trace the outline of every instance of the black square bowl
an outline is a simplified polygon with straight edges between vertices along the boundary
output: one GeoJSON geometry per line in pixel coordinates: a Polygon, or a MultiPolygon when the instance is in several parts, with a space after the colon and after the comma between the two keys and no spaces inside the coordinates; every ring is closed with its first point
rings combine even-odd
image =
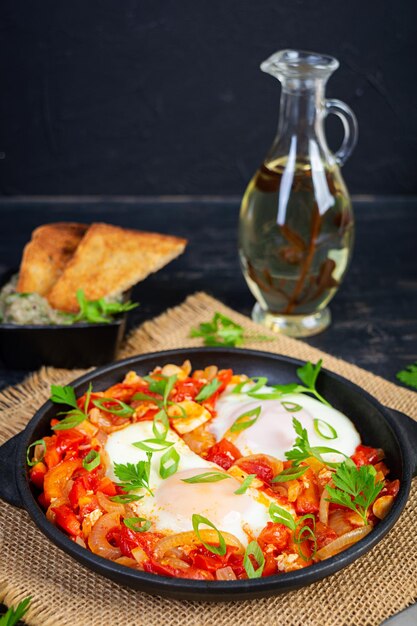
{"type": "MultiPolygon", "coordinates": [[[[93,324],[89,323],[79,323],[71,325],[28,325],[20,325],[8,323],[0,323],[0,359],[4,367],[13,369],[34,370],[44,365],[67,369],[92,367],[108,364],[116,359],[118,349],[125,333],[127,317],[127,313],[116,316],[110,323],[93,324]]],[[[11,277],[18,270],[9,270],[3,274],[0,280],[0,287],[6,284],[11,277]]],[[[130,291],[124,294],[123,298],[125,302],[130,295],[130,291]]]]}

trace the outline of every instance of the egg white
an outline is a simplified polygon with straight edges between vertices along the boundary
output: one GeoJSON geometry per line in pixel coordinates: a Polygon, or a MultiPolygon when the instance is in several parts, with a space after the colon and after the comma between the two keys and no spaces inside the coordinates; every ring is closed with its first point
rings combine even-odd
{"type": "MultiPolygon", "coordinates": [[[[198,514],[207,518],[221,531],[233,533],[244,545],[248,545],[248,534],[256,537],[270,520],[268,510],[271,499],[253,489],[248,490],[245,494],[235,494],[241,483],[218,466],[203,459],[192,451],[174,431],[168,430],[167,440],[174,442],[174,446],[180,457],[177,472],[166,479],[161,478],[159,471],[161,456],[167,451],[156,452],[152,454],[149,485],[153,495],[143,489],[132,492],[144,497],[131,505],[139,516],[151,520],[152,524],[151,530],[164,532],[169,534],[192,530],[192,514],[198,514]],[[228,477],[220,482],[186,484],[183,479],[214,470],[224,472],[228,477]]],[[[114,463],[137,463],[142,460],[146,460],[146,453],[131,444],[154,437],[152,430],[152,422],[138,422],[109,435],[105,448],[110,462],[107,474],[113,480],[118,482],[114,469],[114,463]]]]}
{"type": "MultiPolygon", "coordinates": [[[[210,422],[208,428],[218,441],[223,438],[237,418],[248,411],[260,406],[261,412],[256,422],[248,428],[241,431],[233,438],[233,442],[243,455],[258,454],[262,453],[270,455],[282,460],[286,460],[285,453],[293,447],[296,436],[292,422],[294,416],[306,428],[311,446],[323,446],[335,449],[347,456],[351,456],[361,441],[359,434],[350,419],[333,407],[328,406],[309,396],[299,393],[287,394],[280,399],[268,400],[258,400],[241,393],[237,394],[232,393],[234,386],[229,386],[225,393],[220,397],[216,405],[217,416],[210,422]],[[331,440],[321,437],[314,428],[314,422],[316,418],[325,421],[335,429],[337,437],[331,440]],[[289,412],[281,402],[293,403],[303,408],[294,412],[289,412]]],[[[338,462],[343,460],[343,456],[332,453],[327,453],[322,456],[328,462],[338,462]]],[[[274,392],[272,388],[265,386],[258,393],[274,392]]],[[[328,434],[327,428],[321,424],[323,434],[328,434]]]]}

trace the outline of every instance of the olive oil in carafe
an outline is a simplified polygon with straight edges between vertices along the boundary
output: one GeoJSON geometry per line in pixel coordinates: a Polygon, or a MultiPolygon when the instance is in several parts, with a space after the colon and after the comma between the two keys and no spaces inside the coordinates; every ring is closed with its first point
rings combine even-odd
{"type": "Polygon", "coordinates": [[[298,161],[291,166],[286,156],[264,163],[250,182],[242,201],[239,228],[239,253],[243,272],[249,287],[262,308],[276,314],[287,315],[307,315],[323,309],[334,295],[348,266],[353,242],[353,220],[351,202],[338,167],[319,162],[312,166],[310,162],[298,161]]]}

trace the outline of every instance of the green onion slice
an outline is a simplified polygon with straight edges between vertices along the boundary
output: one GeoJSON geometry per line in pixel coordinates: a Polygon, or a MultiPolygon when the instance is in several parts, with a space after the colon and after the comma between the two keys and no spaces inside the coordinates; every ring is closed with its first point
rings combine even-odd
{"type": "Polygon", "coordinates": [[[224,538],[220,532],[212,522],[205,517],[197,514],[192,514],[192,523],[194,531],[198,538],[205,547],[211,552],[218,555],[222,555],[226,554],[226,543],[224,538]],[[202,540],[200,535],[199,528],[200,524],[204,524],[214,529],[218,536],[219,546],[214,546],[207,543],[202,540]]]}
{"type": "Polygon", "coordinates": [[[321,419],[316,418],[313,422],[315,432],[322,438],[328,440],[332,440],[337,438],[338,436],[337,432],[331,424],[321,419]]]}
{"type": "Polygon", "coordinates": [[[120,495],[113,496],[109,498],[112,501],[118,503],[124,504],[128,504],[132,502],[137,501],[143,498],[143,496],[140,496],[132,494],[118,494],[120,495]]]}
{"type": "Polygon", "coordinates": [[[243,394],[254,393],[267,384],[269,380],[265,377],[254,377],[237,384],[234,388],[232,392],[234,394],[243,394]],[[245,387],[253,382],[253,384],[249,389],[245,390],[245,387]]]}
{"type": "Polygon", "coordinates": [[[304,466],[299,467],[291,467],[284,470],[277,475],[273,478],[272,482],[285,482],[296,479],[303,475],[307,471],[308,467],[304,466]]]}
{"type": "Polygon", "coordinates": [[[139,517],[134,517],[130,518],[124,518],[123,521],[125,525],[130,529],[136,532],[144,532],[148,531],[151,526],[151,522],[145,518],[139,517]]]}
{"type": "Polygon", "coordinates": [[[103,411],[109,413],[113,414],[120,417],[129,417],[133,415],[135,411],[132,407],[121,401],[116,399],[103,397],[101,398],[93,399],[93,405],[103,411]]]}
{"type": "Polygon", "coordinates": [[[28,466],[32,467],[36,465],[38,462],[42,461],[45,455],[47,448],[46,443],[44,439],[39,439],[30,444],[27,449],[26,456],[28,466]],[[42,445],[43,449],[42,453],[41,458],[33,460],[30,459],[30,451],[32,447],[36,447],[38,445],[42,445]]]}
{"type": "Polygon", "coordinates": [[[100,455],[96,450],[92,449],[88,453],[84,458],[82,462],[83,467],[88,471],[92,471],[93,470],[100,465],[101,460],[100,455]]]}
{"type": "Polygon", "coordinates": [[[301,517],[298,522],[293,536],[294,542],[296,544],[298,553],[301,558],[306,561],[311,560],[301,551],[301,544],[308,540],[313,541],[314,547],[312,556],[314,556],[317,550],[317,539],[315,533],[315,519],[312,514],[308,514],[301,517]],[[313,523],[313,529],[309,526],[303,523],[306,519],[311,519],[313,523]]]}
{"type": "Polygon", "coordinates": [[[269,509],[269,514],[271,518],[274,523],[280,523],[284,525],[293,531],[295,530],[297,525],[292,516],[287,510],[280,506],[275,503],[271,503],[269,509]]]}
{"type": "Polygon", "coordinates": [[[240,495],[244,494],[250,486],[255,478],[256,478],[256,474],[251,474],[246,476],[246,477],[239,488],[234,492],[235,494],[240,495]]]}
{"type": "Polygon", "coordinates": [[[256,541],[251,541],[248,545],[245,552],[243,563],[245,569],[247,574],[250,579],[257,578],[261,577],[264,567],[265,563],[265,559],[261,549],[259,545],[256,541]],[[253,565],[252,561],[250,557],[253,557],[257,564],[256,570],[253,565]]]}
{"type": "Polygon", "coordinates": [[[281,405],[289,412],[297,412],[301,410],[302,410],[303,407],[296,403],[287,401],[281,401],[281,405]]]}
{"type": "Polygon", "coordinates": [[[248,428],[254,424],[257,420],[261,412],[261,405],[244,413],[237,418],[230,428],[230,432],[239,432],[248,428]],[[247,419],[252,417],[254,419],[247,419]]]}
{"type": "Polygon", "coordinates": [[[220,381],[216,378],[215,378],[201,388],[198,394],[195,398],[196,402],[200,402],[205,400],[212,396],[218,389],[221,385],[220,381]]]}
{"type": "Polygon", "coordinates": [[[180,459],[180,455],[175,448],[171,448],[160,458],[160,464],[159,473],[162,479],[166,479],[172,475],[177,471],[180,459]]]}
{"type": "Polygon", "coordinates": [[[84,413],[79,410],[75,409],[72,411],[68,412],[66,417],[52,427],[54,431],[64,430],[68,430],[73,428],[81,424],[88,417],[84,413]]]}
{"type": "Polygon", "coordinates": [[[153,433],[156,439],[163,441],[166,439],[167,434],[169,430],[169,421],[165,410],[161,410],[153,417],[153,423],[152,427],[153,433]]]}
{"type": "Polygon", "coordinates": [[[168,376],[166,383],[163,396],[163,401],[164,407],[166,407],[168,402],[169,396],[177,380],[177,375],[173,375],[169,377],[168,376]]]}
{"type": "Polygon", "coordinates": [[[202,483],[211,483],[221,481],[231,477],[230,475],[222,472],[216,471],[210,471],[212,472],[207,472],[185,479],[181,479],[183,482],[191,484],[202,483]]]}
{"type": "Polygon", "coordinates": [[[152,452],[150,453],[158,452],[164,450],[173,446],[175,442],[171,442],[157,438],[152,438],[131,444],[136,447],[147,452],[152,452]]]}

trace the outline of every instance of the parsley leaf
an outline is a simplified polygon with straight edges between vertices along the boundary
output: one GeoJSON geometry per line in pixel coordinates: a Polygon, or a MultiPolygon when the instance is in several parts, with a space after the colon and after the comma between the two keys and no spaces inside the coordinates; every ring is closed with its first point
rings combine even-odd
{"type": "Polygon", "coordinates": [[[417,389],[417,362],[409,365],[404,369],[400,371],[396,374],[397,379],[401,381],[404,384],[414,389],[417,389]]]}
{"type": "Polygon", "coordinates": [[[70,386],[51,385],[51,395],[50,400],[55,403],[65,404],[74,408],[78,410],[78,406],[74,389],[70,386]]]}
{"type": "Polygon", "coordinates": [[[322,360],[320,359],[315,365],[308,361],[302,366],[297,369],[297,375],[298,377],[304,385],[300,385],[296,383],[281,385],[273,385],[273,389],[283,394],[292,393],[310,393],[316,397],[320,401],[328,406],[331,406],[316,389],[316,384],[317,378],[322,366],[322,360]]]}
{"type": "Polygon", "coordinates": [[[348,508],[358,513],[366,525],[368,524],[367,513],[369,508],[383,488],[384,482],[375,482],[376,470],[372,465],[364,465],[358,468],[351,459],[348,459],[339,465],[332,478],[335,488],[328,485],[325,487],[329,495],[328,501],[348,508]]]}
{"type": "Polygon", "coordinates": [[[209,346],[227,346],[234,347],[243,345],[245,341],[268,341],[273,339],[264,335],[246,336],[244,333],[244,328],[223,314],[216,312],[210,322],[201,323],[197,328],[191,329],[190,336],[203,338],[204,345],[209,346]]]}
{"type": "Polygon", "coordinates": [[[125,491],[131,491],[143,488],[147,490],[152,495],[149,485],[150,470],[152,453],[147,452],[147,461],[140,461],[136,464],[131,463],[123,464],[114,463],[114,472],[117,478],[121,481],[118,485],[120,487],[125,491]]]}
{"type": "Polygon", "coordinates": [[[13,626],[19,622],[28,610],[30,602],[32,598],[29,596],[19,603],[16,608],[10,607],[4,615],[0,619],[0,626],[13,626]]]}
{"type": "Polygon", "coordinates": [[[334,453],[345,456],[339,451],[335,449],[323,446],[311,446],[309,440],[307,431],[297,419],[293,416],[292,424],[297,436],[293,448],[289,451],[285,453],[286,459],[293,461],[294,466],[298,466],[303,461],[308,458],[313,457],[329,467],[334,467],[339,465],[339,463],[332,463],[324,460],[321,455],[325,453],[334,453]]]}
{"type": "Polygon", "coordinates": [[[113,321],[113,316],[129,311],[137,307],[139,303],[125,302],[127,303],[109,302],[102,298],[95,300],[87,300],[83,289],[78,289],[76,293],[77,301],[80,309],[79,313],[73,314],[65,314],[73,323],[79,322],[98,323],[109,323],[113,321]]]}
{"type": "Polygon", "coordinates": [[[90,383],[85,396],[84,411],[78,407],[74,389],[70,386],[51,385],[51,395],[50,400],[55,403],[62,404],[66,404],[74,408],[70,411],[64,412],[67,416],[51,428],[54,430],[67,430],[75,427],[88,418],[88,409],[93,386],[90,383]]]}

